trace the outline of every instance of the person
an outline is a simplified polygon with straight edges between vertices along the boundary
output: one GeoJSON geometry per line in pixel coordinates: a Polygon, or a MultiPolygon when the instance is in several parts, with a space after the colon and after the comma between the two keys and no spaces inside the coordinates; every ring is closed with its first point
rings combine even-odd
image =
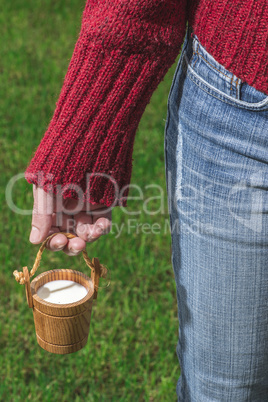
{"type": "Polygon", "coordinates": [[[267,267],[268,255],[268,68],[267,64],[268,6],[266,1],[238,0],[118,0],[87,0],[83,14],[81,29],[52,120],[25,174],[28,181],[34,185],[34,205],[30,241],[35,244],[42,242],[49,233],[66,230],[70,213],[76,238],[71,240],[60,234],[52,239],[48,247],[52,250],[62,250],[71,256],[79,253],[86,245],[110,230],[112,206],[126,205],[132,166],[132,156],[135,133],[144,110],[156,88],[178,56],[184,39],[183,47],[169,94],[164,146],[166,178],[172,239],[172,261],[177,291],[179,330],[177,350],[181,372],[176,388],[179,401],[268,401],[268,271],[267,267]]]}

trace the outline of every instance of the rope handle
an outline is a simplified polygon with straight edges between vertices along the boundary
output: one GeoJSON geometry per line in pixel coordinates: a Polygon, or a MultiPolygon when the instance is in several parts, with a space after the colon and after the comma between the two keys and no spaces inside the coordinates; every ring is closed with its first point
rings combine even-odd
{"type": "MultiPolygon", "coordinates": [[[[25,268],[23,273],[16,270],[13,273],[14,276],[16,281],[21,284],[25,284],[30,278],[34,276],[40,264],[42,254],[46,246],[50,239],[59,234],[63,234],[64,235],[69,239],[75,238],[76,236],[70,233],[61,232],[55,233],[54,233],[46,238],[46,239],[41,245],[38,252],[37,253],[35,261],[33,266],[29,274],[29,278],[25,278],[25,268]]],[[[100,277],[106,278],[107,274],[107,268],[103,265],[98,263],[98,262],[98,260],[93,258],[92,262],[87,254],[86,250],[82,250],[82,254],[85,262],[88,267],[94,272],[95,272],[95,267],[94,263],[96,264],[97,261],[100,271],[100,277]]]]}

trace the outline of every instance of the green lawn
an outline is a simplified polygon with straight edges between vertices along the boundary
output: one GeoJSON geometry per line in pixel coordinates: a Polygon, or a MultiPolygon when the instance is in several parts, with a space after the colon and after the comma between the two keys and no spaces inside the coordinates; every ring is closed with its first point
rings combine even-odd
{"type": "MultiPolygon", "coordinates": [[[[167,98],[175,65],[171,69],[155,93],[143,116],[136,137],[132,181],[143,189],[146,197],[159,195],[155,189],[146,189],[145,185],[158,184],[165,192],[164,210],[152,216],[143,211],[144,200],[130,200],[126,211],[116,208],[113,213],[113,223],[122,226],[121,236],[117,236],[115,225],[113,232],[87,247],[89,257],[97,256],[109,269],[111,274],[110,287],[99,291],[98,300],[93,309],[89,339],[86,347],[77,353],[63,356],[50,354],[39,347],[36,341],[32,313],[26,303],[24,287],[17,284],[12,275],[13,270],[25,265],[32,266],[38,247],[32,246],[28,241],[31,217],[15,214],[7,205],[5,198],[5,186],[14,175],[23,172],[47,127],[55,106],[80,28],[81,15],[86,1],[79,0],[35,1],[13,0],[12,2],[2,1],[0,18],[1,54],[0,66],[1,78],[0,138],[1,182],[1,216],[0,325],[0,401],[176,401],[175,389],[179,371],[175,349],[177,341],[178,326],[175,287],[170,259],[170,235],[167,229],[168,219],[165,184],[163,140],[167,98]],[[129,216],[124,212],[141,210],[141,214],[132,216],[132,228],[128,227],[129,216]],[[156,235],[145,231],[153,224],[159,224],[156,235]],[[136,224],[150,224],[146,229],[136,224]]],[[[52,268],[73,268],[88,273],[88,269],[83,263],[82,257],[68,257],[62,253],[45,252],[39,273],[52,268]]],[[[18,207],[30,209],[32,204],[31,186],[22,178],[14,189],[14,202],[18,207]]],[[[155,199],[146,206],[151,211],[158,209],[160,203],[155,199]]],[[[129,195],[137,196],[133,188],[129,195]]]]}

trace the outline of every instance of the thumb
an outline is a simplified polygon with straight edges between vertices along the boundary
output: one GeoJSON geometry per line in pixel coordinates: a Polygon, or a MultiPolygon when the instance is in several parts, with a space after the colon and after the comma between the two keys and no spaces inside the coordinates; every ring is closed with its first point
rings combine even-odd
{"type": "Polygon", "coordinates": [[[53,195],[44,191],[43,189],[34,185],[33,190],[34,201],[32,217],[32,227],[30,235],[30,243],[37,244],[45,240],[49,232],[52,225],[53,201],[53,195]]]}

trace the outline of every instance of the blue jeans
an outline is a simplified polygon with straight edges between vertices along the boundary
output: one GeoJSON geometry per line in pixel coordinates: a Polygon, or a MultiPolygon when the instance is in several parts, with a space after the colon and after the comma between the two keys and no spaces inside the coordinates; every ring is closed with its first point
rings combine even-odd
{"type": "Polygon", "coordinates": [[[268,96],[243,82],[217,62],[188,30],[179,63],[176,70],[169,96],[165,136],[165,152],[166,174],[172,241],[172,261],[176,284],[178,306],[179,332],[177,351],[181,372],[177,385],[178,401],[185,402],[222,401],[237,402],[247,401],[264,402],[268,400],[268,96]]]}

